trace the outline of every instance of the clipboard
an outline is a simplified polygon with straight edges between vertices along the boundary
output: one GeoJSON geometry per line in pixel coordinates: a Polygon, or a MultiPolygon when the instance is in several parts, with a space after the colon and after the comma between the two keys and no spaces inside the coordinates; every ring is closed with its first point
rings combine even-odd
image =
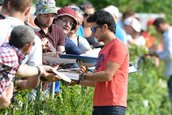
{"type": "Polygon", "coordinates": [[[84,56],[78,55],[66,54],[62,54],[61,53],[60,58],[69,59],[76,59],[78,61],[82,61],[83,64],[91,66],[95,66],[98,58],[96,57],[84,56]]]}

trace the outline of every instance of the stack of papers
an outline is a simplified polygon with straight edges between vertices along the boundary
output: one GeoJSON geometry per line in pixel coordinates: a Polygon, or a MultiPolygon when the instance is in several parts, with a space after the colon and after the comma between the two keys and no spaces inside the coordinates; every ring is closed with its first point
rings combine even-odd
{"type": "Polygon", "coordinates": [[[71,83],[71,79],[64,74],[59,72],[55,70],[54,71],[53,70],[54,74],[58,75],[59,77],[60,78],[66,82],[71,83]]]}
{"type": "Polygon", "coordinates": [[[86,52],[85,53],[80,55],[81,56],[85,56],[98,58],[99,53],[101,49],[102,48],[95,48],[97,49],[90,50],[86,52]]]}
{"type": "MultiPolygon", "coordinates": [[[[57,70],[52,71],[57,75],[63,80],[66,82],[72,83],[70,82],[73,80],[79,80],[79,77],[80,73],[79,72],[80,68],[72,68],[68,69],[61,69],[57,71],[57,70]]],[[[129,66],[129,73],[137,72],[138,71],[132,63],[130,63],[129,66]]],[[[96,68],[94,67],[88,69],[93,70],[96,68]]]]}
{"type": "Polygon", "coordinates": [[[57,75],[59,75],[57,76],[66,82],[72,83],[70,82],[73,80],[79,80],[79,74],[80,76],[79,69],[81,68],[70,68],[72,69],[67,69],[53,70],[53,72],[57,75]]]}

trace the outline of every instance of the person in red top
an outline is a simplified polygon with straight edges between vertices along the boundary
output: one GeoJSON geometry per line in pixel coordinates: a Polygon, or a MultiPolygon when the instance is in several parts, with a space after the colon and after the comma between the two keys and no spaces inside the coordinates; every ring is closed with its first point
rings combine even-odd
{"type": "MultiPolygon", "coordinates": [[[[93,115],[125,115],[125,111],[127,106],[127,98],[128,80],[128,76],[129,56],[128,49],[126,45],[114,36],[114,31],[116,27],[113,17],[108,12],[101,10],[99,10],[86,20],[92,24],[92,31],[99,42],[103,42],[104,46],[99,53],[99,56],[97,61],[96,68],[94,73],[82,73],[80,76],[80,80],[79,84],[86,86],[93,86],[95,87],[93,100],[93,115]]],[[[84,68],[80,70],[84,71],[84,68]]]]}

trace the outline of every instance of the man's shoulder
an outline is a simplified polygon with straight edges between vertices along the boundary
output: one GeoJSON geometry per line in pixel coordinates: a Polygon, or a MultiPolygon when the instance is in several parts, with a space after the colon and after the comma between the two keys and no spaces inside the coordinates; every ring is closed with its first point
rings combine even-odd
{"type": "Polygon", "coordinates": [[[111,46],[115,48],[110,49],[112,50],[113,49],[114,51],[117,47],[117,49],[121,49],[122,50],[123,49],[128,50],[128,49],[127,45],[117,38],[114,39],[114,41],[113,39],[109,45],[109,48],[111,46]]]}
{"type": "Polygon", "coordinates": [[[13,49],[10,45],[6,44],[5,44],[1,46],[0,49],[0,56],[3,56],[8,54],[9,55],[10,54],[11,55],[15,54],[15,50],[13,50],[13,49]]]}

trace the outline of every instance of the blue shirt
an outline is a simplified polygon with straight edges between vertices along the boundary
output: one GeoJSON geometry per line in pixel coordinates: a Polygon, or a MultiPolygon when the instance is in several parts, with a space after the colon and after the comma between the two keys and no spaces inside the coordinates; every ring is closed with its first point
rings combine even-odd
{"type": "Polygon", "coordinates": [[[120,23],[116,23],[116,33],[115,34],[117,38],[118,38],[126,44],[127,44],[127,37],[125,32],[121,26],[120,23]]]}
{"type": "Polygon", "coordinates": [[[79,48],[79,47],[76,46],[74,42],[67,37],[65,39],[65,48],[66,54],[70,54],[79,55],[83,53],[79,48]]]}
{"type": "Polygon", "coordinates": [[[84,33],[84,29],[82,25],[81,25],[77,32],[77,35],[82,36],[84,38],[85,37],[84,33]]]}

